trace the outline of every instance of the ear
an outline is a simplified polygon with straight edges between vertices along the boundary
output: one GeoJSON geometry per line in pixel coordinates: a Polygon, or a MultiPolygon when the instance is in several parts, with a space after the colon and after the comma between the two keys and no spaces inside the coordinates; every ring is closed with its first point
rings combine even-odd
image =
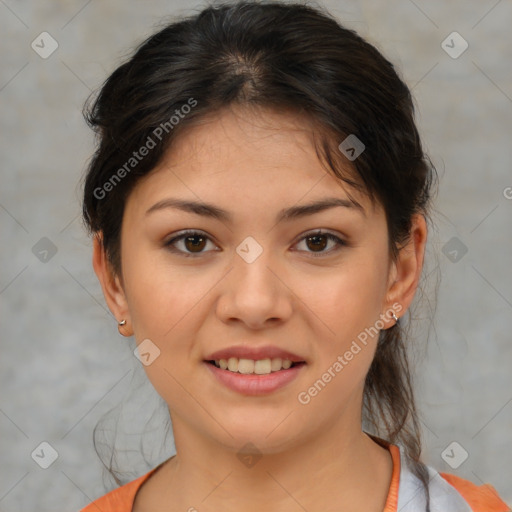
{"type": "Polygon", "coordinates": [[[112,268],[107,258],[102,241],[102,233],[97,233],[93,239],[93,250],[92,263],[95,272],[101,285],[106,302],[110,310],[118,322],[124,319],[128,322],[129,316],[129,310],[123,286],[119,277],[115,276],[112,268]]]}
{"type": "Polygon", "coordinates": [[[416,292],[423,266],[427,237],[427,227],[425,217],[421,214],[417,214],[413,216],[409,239],[404,246],[400,248],[397,260],[392,265],[386,298],[385,308],[388,310],[392,308],[399,317],[403,316],[411,304],[416,292]]]}

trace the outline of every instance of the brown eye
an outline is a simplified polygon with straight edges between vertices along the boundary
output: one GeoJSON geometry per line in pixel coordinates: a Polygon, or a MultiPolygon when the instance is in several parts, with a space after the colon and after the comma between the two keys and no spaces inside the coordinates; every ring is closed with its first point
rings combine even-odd
{"type": "Polygon", "coordinates": [[[306,234],[299,242],[305,242],[307,248],[312,250],[305,251],[310,253],[314,256],[325,256],[340,249],[341,247],[346,245],[346,243],[334,234],[319,231],[306,234]],[[326,251],[324,250],[330,241],[334,243],[334,248],[326,251]]]}
{"type": "Polygon", "coordinates": [[[210,251],[203,251],[209,241],[211,242],[210,238],[202,232],[194,231],[187,231],[175,237],[174,237],[165,243],[165,246],[172,252],[178,253],[184,257],[197,256],[210,251]],[[183,249],[176,247],[178,243],[181,243],[183,249]]]}
{"type": "Polygon", "coordinates": [[[203,249],[206,244],[206,238],[201,235],[188,235],[183,239],[186,249],[192,252],[199,252],[203,249]]]}
{"type": "MultiPolygon", "coordinates": [[[[166,247],[173,252],[186,257],[197,256],[209,252],[204,249],[211,240],[206,234],[196,231],[187,231],[165,242],[166,247]],[[182,248],[176,245],[181,242],[182,248]]],[[[325,256],[337,251],[343,246],[347,245],[344,241],[334,234],[328,232],[316,231],[318,232],[309,233],[302,237],[300,243],[305,242],[307,249],[305,252],[309,253],[313,256],[325,256]],[[325,250],[328,246],[330,241],[334,243],[334,248],[329,250],[325,250]]]]}
{"type": "Polygon", "coordinates": [[[311,235],[313,236],[308,236],[306,239],[306,243],[312,245],[308,245],[308,247],[314,249],[314,251],[322,251],[327,245],[328,240],[326,236],[324,235],[311,235]]]}

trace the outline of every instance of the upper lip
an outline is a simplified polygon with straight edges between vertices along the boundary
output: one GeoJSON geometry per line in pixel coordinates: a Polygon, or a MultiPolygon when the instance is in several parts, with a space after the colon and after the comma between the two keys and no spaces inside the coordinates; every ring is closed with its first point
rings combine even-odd
{"type": "Polygon", "coordinates": [[[293,362],[301,362],[305,361],[303,358],[289,351],[280,348],[276,346],[264,345],[266,346],[256,346],[239,345],[235,346],[231,346],[212,353],[205,358],[205,360],[213,360],[228,359],[232,357],[255,360],[280,358],[283,359],[287,359],[293,362]]]}

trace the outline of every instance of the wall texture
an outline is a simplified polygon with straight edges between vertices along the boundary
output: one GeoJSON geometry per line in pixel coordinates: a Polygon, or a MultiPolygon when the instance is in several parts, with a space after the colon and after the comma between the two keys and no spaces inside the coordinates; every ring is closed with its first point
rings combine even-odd
{"type": "MultiPolygon", "coordinates": [[[[165,423],[165,409],[159,397],[145,380],[139,361],[133,356],[134,343],[118,335],[115,320],[106,306],[91,264],[91,244],[81,224],[79,181],[93,147],[93,139],[81,116],[82,103],[129,51],[165,17],[191,13],[194,7],[181,0],[142,2],[67,0],[49,2],[0,0],[1,59],[0,82],[2,185],[0,190],[1,256],[0,289],[1,350],[0,367],[0,508],[1,512],[77,510],[115,485],[103,477],[101,465],[92,446],[92,429],[100,417],[134,390],[125,412],[136,402],[140,424],[126,416],[120,445],[125,449],[122,460],[133,469],[126,479],[133,479],[173,453],[172,441],[152,433],[145,439],[148,462],[137,456],[139,433],[158,405],[162,414],[151,419],[155,426],[165,423]]],[[[506,501],[512,504],[512,377],[512,274],[510,267],[512,248],[512,65],[512,3],[498,0],[444,1],[397,0],[385,1],[322,1],[342,22],[360,32],[397,64],[416,98],[421,134],[441,177],[434,221],[438,227],[429,240],[426,292],[441,278],[435,312],[426,300],[419,311],[417,388],[424,429],[426,463],[476,482],[491,482],[506,501]]]]}

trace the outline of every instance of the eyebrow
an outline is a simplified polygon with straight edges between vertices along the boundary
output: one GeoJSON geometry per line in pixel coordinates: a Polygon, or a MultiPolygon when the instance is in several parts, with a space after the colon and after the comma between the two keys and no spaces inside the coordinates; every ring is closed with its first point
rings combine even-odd
{"type": "MultiPolygon", "coordinates": [[[[352,209],[361,213],[366,216],[365,210],[359,203],[352,199],[347,199],[330,197],[299,206],[294,206],[281,210],[277,215],[276,222],[287,221],[311,215],[336,207],[342,207],[352,209]]],[[[153,212],[168,208],[175,208],[190,213],[206,217],[214,218],[226,222],[232,222],[232,214],[225,210],[209,203],[178,199],[176,198],[167,198],[158,202],[149,208],[145,214],[146,216],[153,212]]]]}

